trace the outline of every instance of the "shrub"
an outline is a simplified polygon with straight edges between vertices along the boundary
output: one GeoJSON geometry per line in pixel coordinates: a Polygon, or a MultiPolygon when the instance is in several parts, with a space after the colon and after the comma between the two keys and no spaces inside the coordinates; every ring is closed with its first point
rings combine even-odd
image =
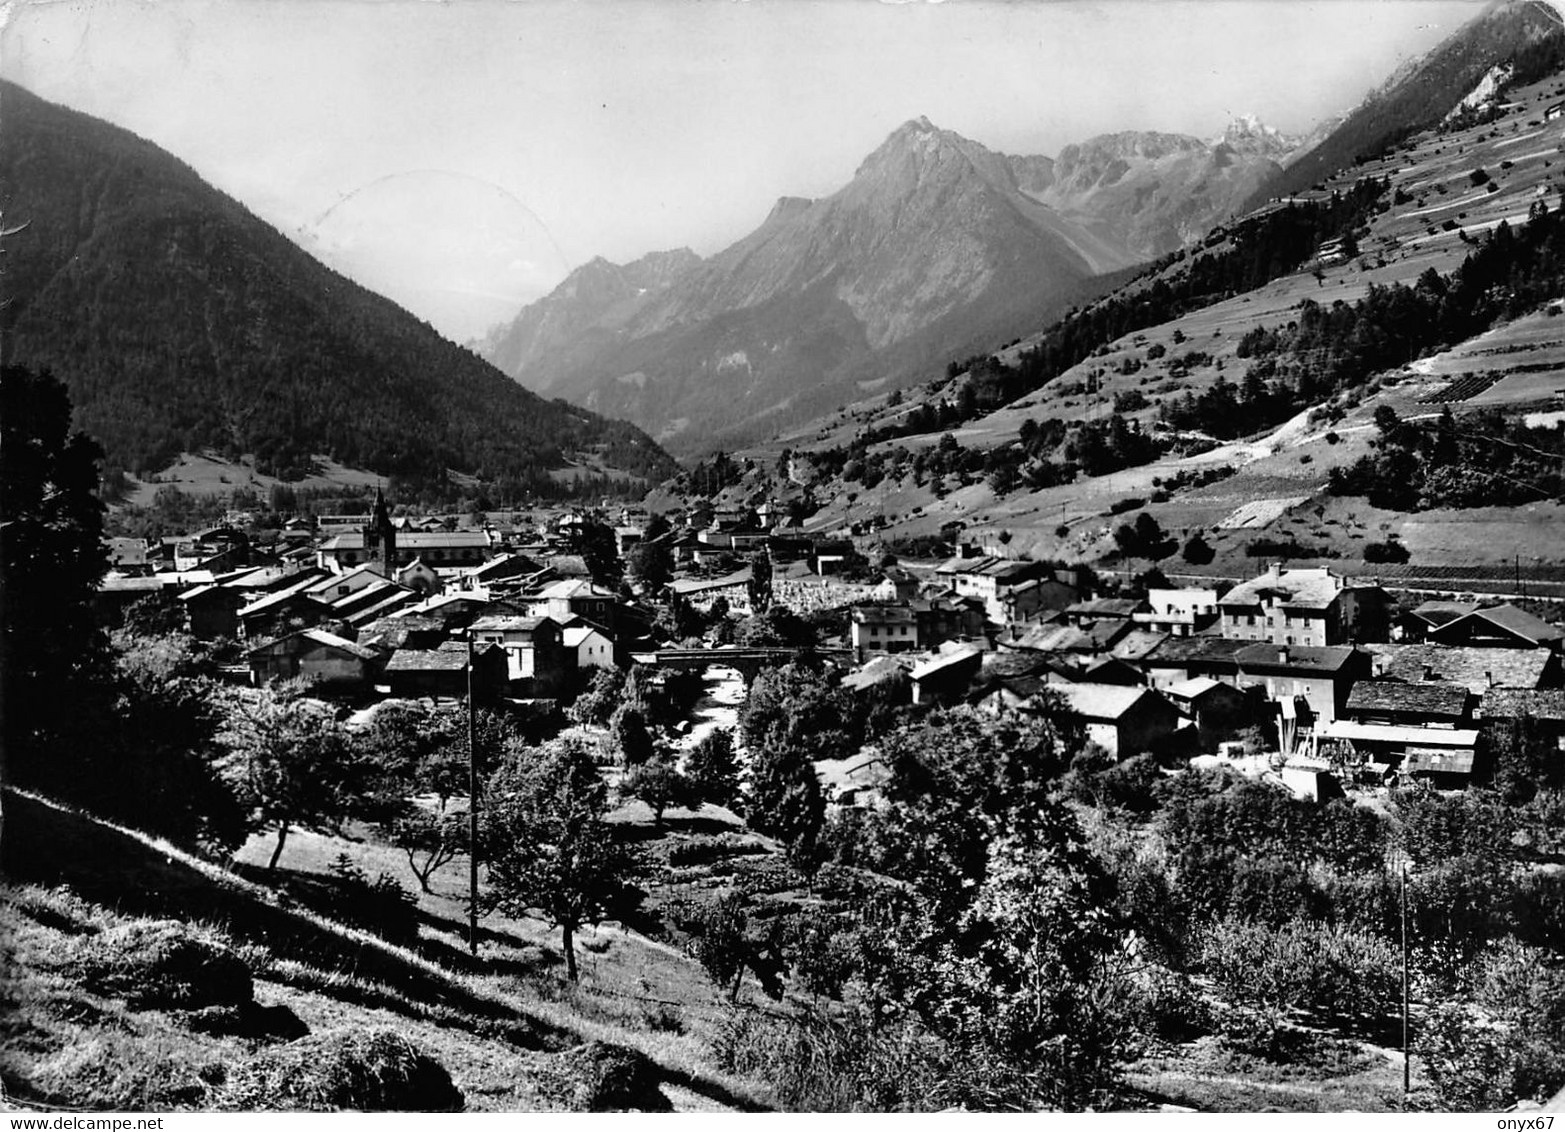
{"type": "Polygon", "coordinates": [[[1400,543],[1388,539],[1383,542],[1366,544],[1363,549],[1363,560],[1367,563],[1406,563],[1410,557],[1408,549],[1400,543]]]}
{"type": "Polygon", "coordinates": [[[445,1068],[399,1033],[389,1029],[340,1028],[315,1034],[259,1053],[230,1072],[219,1107],[230,1111],[390,1111],[459,1112],[466,1102],[445,1068]]]}
{"type": "Polygon", "coordinates": [[[1139,497],[1127,497],[1110,504],[1109,514],[1116,515],[1140,508],[1145,505],[1146,500],[1139,497]]]}
{"type": "Polygon", "coordinates": [[[417,898],[407,892],[395,878],[382,871],[372,882],[366,873],[344,853],[340,853],[329,866],[336,882],[329,894],[325,910],[328,916],[397,942],[406,942],[416,939],[418,929],[417,898]]]}
{"type": "Polygon", "coordinates": [[[725,1071],[767,1081],[784,1111],[867,1112],[926,1111],[945,1107],[951,1068],[942,1045],[907,1022],[872,1027],[856,1012],[836,1021],[818,1017],[784,1018],[758,1012],[735,1010],[725,1018],[712,1044],[718,1064],[725,1071]]]}
{"type": "Polygon", "coordinates": [[[1400,990],[1400,970],[1398,956],[1388,942],[1356,931],[1296,920],[1277,928],[1230,918],[1210,925],[1199,940],[1200,963],[1229,1000],[1257,1010],[1274,1033],[1291,1011],[1304,1009],[1338,1023],[1367,1022],[1378,1025],[1392,1012],[1400,990]]]}

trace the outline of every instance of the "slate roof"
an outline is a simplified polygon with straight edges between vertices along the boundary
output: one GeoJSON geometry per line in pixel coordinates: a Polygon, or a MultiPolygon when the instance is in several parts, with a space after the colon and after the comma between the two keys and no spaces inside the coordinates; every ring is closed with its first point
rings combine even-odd
{"type": "Polygon", "coordinates": [[[1218,601],[1221,607],[1253,608],[1262,604],[1265,595],[1272,594],[1287,608],[1321,610],[1329,608],[1343,591],[1342,579],[1323,571],[1274,569],[1262,575],[1236,586],[1218,601]]]}
{"type": "Polygon", "coordinates": [[[1407,682],[1437,681],[1463,684],[1476,694],[1481,694],[1492,686],[1519,688],[1537,688],[1553,655],[1546,649],[1519,649],[1464,647],[1424,644],[1375,645],[1370,650],[1386,658],[1382,676],[1407,682]]]}
{"type": "Polygon", "coordinates": [[[455,649],[418,650],[402,649],[393,654],[386,666],[386,672],[464,671],[467,663],[467,650],[464,643],[455,649]]]}
{"type": "Polygon", "coordinates": [[[1441,682],[1422,682],[1410,683],[1392,680],[1359,680],[1354,685],[1344,706],[1348,712],[1389,712],[1417,714],[1445,719],[1460,719],[1466,715],[1470,692],[1465,685],[1441,682]]]}
{"type": "Polygon", "coordinates": [[[854,622],[861,624],[888,625],[911,625],[916,623],[917,618],[913,608],[906,605],[884,604],[855,606],[851,611],[851,617],[854,622]]]}
{"type": "Polygon", "coordinates": [[[910,671],[910,677],[916,681],[926,679],[931,676],[959,666],[965,663],[980,662],[982,652],[974,646],[956,649],[920,663],[910,671]]]}
{"type": "Polygon", "coordinates": [[[1548,623],[1512,605],[1507,604],[1473,611],[1432,630],[1430,635],[1436,639],[1449,635],[1454,637],[1463,629],[1466,622],[1485,622],[1530,644],[1540,644],[1557,641],[1565,637],[1565,629],[1548,623]]]}
{"type": "Polygon", "coordinates": [[[1227,686],[1209,677],[1202,676],[1180,681],[1169,685],[1162,690],[1167,696],[1188,701],[1193,701],[1208,693],[1214,689],[1227,686]]]}
{"type": "Polygon", "coordinates": [[[1128,618],[1134,613],[1143,608],[1145,603],[1136,599],[1121,599],[1101,598],[1072,604],[1064,610],[1067,615],[1080,615],[1102,617],[1128,618]]]}
{"type": "Polygon", "coordinates": [[[1410,611],[1407,615],[1417,617],[1434,626],[1443,625],[1480,608],[1477,602],[1463,602],[1431,600],[1422,603],[1410,611]]]}
{"type": "Polygon", "coordinates": [[[286,603],[299,596],[311,601],[307,591],[317,579],[314,575],[292,585],[265,595],[239,610],[237,616],[244,618],[286,603]]]}
{"type": "Polygon", "coordinates": [[[841,681],[842,686],[856,690],[862,690],[884,681],[905,677],[916,664],[915,660],[907,654],[899,655],[880,655],[847,675],[841,681]]]}
{"type": "Polygon", "coordinates": [[[1247,672],[1297,673],[1306,672],[1335,673],[1341,671],[1349,662],[1356,652],[1351,646],[1281,646],[1268,642],[1258,642],[1241,649],[1236,656],[1240,668],[1247,672]]]}
{"type": "Polygon", "coordinates": [[[355,627],[369,624],[385,617],[406,604],[412,595],[412,591],[400,586],[394,592],[390,591],[375,598],[370,605],[355,610],[347,615],[346,620],[355,627]]]}
{"type": "Polygon", "coordinates": [[[684,595],[748,584],[753,578],[752,570],[748,566],[740,571],[714,579],[677,579],[669,583],[669,588],[676,593],[684,595]]]}
{"type": "Polygon", "coordinates": [[[379,655],[373,650],[322,629],[310,628],[288,635],[263,645],[248,650],[247,655],[281,651],[281,646],[295,638],[303,638],[323,647],[346,653],[360,660],[375,660],[379,655]]]}
{"type": "Polygon", "coordinates": [[[1133,629],[1111,646],[1111,655],[1118,659],[1135,662],[1156,651],[1168,638],[1169,634],[1142,629],[1133,629]]]}
{"type": "Polygon", "coordinates": [[[1145,696],[1151,694],[1146,687],[1096,683],[1066,683],[1051,685],[1052,689],[1059,693],[1071,711],[1088,720],[1116,720],[1124,716],[1145,696]]]}
{"type": "Polygon", "coordinates": [[[1041,658],[1024,653],[1010,652],[992,652],[985,655],[982,665],[982,671],[985,678],[1006,679],[1034,674],[1043,668],[1046,662],[1041,658]]]}
{"type": "Polygon", "coordinates": [[[488,615],[474,621],[469,628],[474,631],[524,632],[534,632],[546,623],[555,624],[551,618],[542,616],[488,615]]]}
{"type": "Polygon", "coordinates": [[[562,631],[562,643],[569,648],[577,648],[585,641],[588,636],[595,634],[604,639],[609,640],[606,633],[589,623],[579,623],[566,628],[562,631]]]}
{"type": "Polygon", "coordinates": [[[1023,577],[1032,569],[1032,563],[992,556],[964,558],[953,558],[940,565],[935,572],[945,575],[961,574],[994,578],[1000,582],[1023,577]]]}
{"type": "Polygon", "coordinates": [[[328,574],[318,579],[315,584],[307,587],[306,592],[313,594],[329,595],[337,587],[362,577],[369,576],[384,583],[387,579],[374,564],[364,564],[339,574],[328,574]]]}
{"type": "Polygon", "coordinates": [[[415,615],[401,616],[383,616],[367,622],[360,628],[360,642],[392,649],[400,649],[409,635],[427,634],[444,636],[446,627],[439,619],[415,615]]]}
{"type": "Polygon", "coordinates": [[[1497,688],[1489,690],[1483,694],[1480,705],[1480,714],[1485,718],[1513,719],[1525,715],[1553,722],[1565,722],[1565,689],[1505,689],[1497,688]]]}
{"type": "Polygon", "coordinates": [[[1145,663],[1167,667],[1172,666],[1183,666],[1193,661],[1208,663],[1217,662],[1226,665],[1237,665],[1237,655],[1255,642],[1219,637],[1197,635],[1188,637],[1168,637],[1142,659],[1145,663]]]}
{"type": "Polygon", "coordinates": [[[533,595],[533,600],[567,599],[581,597],[612,599],[617,596],[614,591],[598,586],[584,578],[566,578],[552,583],[533,595]]]}
{"type": "Polygon", "coordinates": [[[1007,648],[1043,652],[1079,651],[1094,651],[1097,643],[1084,630],[1075,626],[1055,624],[1033,626],[1016,639],[1004,642],[1007,648]]]}

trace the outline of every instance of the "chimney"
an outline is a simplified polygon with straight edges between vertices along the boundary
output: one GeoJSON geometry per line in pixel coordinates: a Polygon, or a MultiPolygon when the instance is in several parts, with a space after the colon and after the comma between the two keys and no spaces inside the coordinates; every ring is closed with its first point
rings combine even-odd
{"type": "Polygon", "coordinates": [[[1486,670],[1484,674],[1487,682],[1488,687],[1493,688],[1495,685],[1495,680],[1492,671],[1486,670]]]}
{"type": "Polygon", "coordinates": [[[1422,679],[1426,682],[1435,680],[1435,671],[1433,665],[1427,663],[1423,665],[1423,674],[1422,679]]]}

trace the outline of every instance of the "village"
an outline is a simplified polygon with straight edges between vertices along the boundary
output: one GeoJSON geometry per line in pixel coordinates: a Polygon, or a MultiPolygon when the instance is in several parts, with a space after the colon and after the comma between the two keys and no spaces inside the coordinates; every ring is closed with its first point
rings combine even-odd
{"type": "MultiPolygon", "coordinates": [[[[170,539],[110,539],[113,566],[98,590],[99,615],[113,625],[146,598],[165,603],[181,629],[200,641],[232,641],[219,677],[254,687],[300,678],[348,715],[389,699],[453,710],[469,698],[548,727],[600,670],[639,670],[656,680],[672,670],[755,673],[799,658],[822,662],[842,687],[921,707],[967,704],[1000,716],[1068,709],[1095,745],[1116,760],[1148,752],[1167,770],[1230,763],[1314,800],[1423,780],[1444,790],[1484,781],[1481,734],[1486,725],[1530,719],[1565,749],[1564,628],[1507,602],[1399,592],[1324,568],[1271,564],[1239,582],[1178,589],[1153,574],[1137,582],[1101,581],[1090,568],[1001,557],[990,547],[956,544],[949,560],[897,561],[846,531],[806,535],[777,504],[721,509],[704,500],[654,519],[643,507],[556,510],[516,522],[394,517],[379,494],[371,514],[289,519],[268,552],[255,548],[238,520],[170,539]]],[[[870,751],[827,775],[838,804],[873,801],[879,764],[870,751]]]]}

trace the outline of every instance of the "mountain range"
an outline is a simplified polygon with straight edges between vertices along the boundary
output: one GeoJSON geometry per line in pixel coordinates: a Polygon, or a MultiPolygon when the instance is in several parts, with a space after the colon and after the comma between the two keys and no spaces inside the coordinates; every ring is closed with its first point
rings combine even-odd
{"type": "Polygon", "coordinates": [[[691,451],[759,436],[884,384],[903,382],[955,358],[1041,326],[1070,306],[1110,287],[1118,273],[1195,240],[1272,178],[1296,142],[1249,119],[1215,142],[1171,134],[1119,133],[1067,147],[1057,158],[1003,155],[921,118],[903,124],[866,158],[846,187],[820,200],[783,197],[756,231],[707,260],[683,250],[661,252],[622,266],[595,259],[489,336],[480,349],[490,360],[525,384],[637,422],[674,448],[691,451]]]}
{"type": "Polygon", "coordinates": [[[1121,132],[1066,146],[1056,157],[1003,155],[921,118],[904,124],[864,161],[849,184],[822,200],[781,199],[756,231],[705,261],[687,250],[660,253],[623,266],[596,259],[485,338],[478,349],[523,384],[638,422],[673,450],[691,453],[753,441],[887,386],[904,387],[957,360],[1042,328],[1068,308],[1107,292],[1139,266],[1199,241],[1215,225],[1312,184],[1449,113],[1495,67],[1519,59],[1561,25],[1558,14],[1541,0],[1496,0],[1429,54],[1402,67],[1349,114],[1323,122],[1304,137],[1287,136],[1251,117],[1239,118],[1214,140],[1167,133],[1121,132]]]}
{"type": "Polygon", "coordinates": [[[252,455],[258,470],[290,478],[307,473],[316,456],[425,484],[445,483],[452,472],[522,488],[548,489],[550,470],[578,462],[657,480],[674,467],[666,454],[636,428],[530,392],[401,308],[327,268],[165,151],[127,131],[44,100],[11,83],[0,83],[0,200],[4,201],[6,301],[0,311],[0,345],[7,363],[50,369],[69,386],[78,425],[101,442],[109,471],[156,472],[181,453],[213,449],[226,456],[252,455]]]}

